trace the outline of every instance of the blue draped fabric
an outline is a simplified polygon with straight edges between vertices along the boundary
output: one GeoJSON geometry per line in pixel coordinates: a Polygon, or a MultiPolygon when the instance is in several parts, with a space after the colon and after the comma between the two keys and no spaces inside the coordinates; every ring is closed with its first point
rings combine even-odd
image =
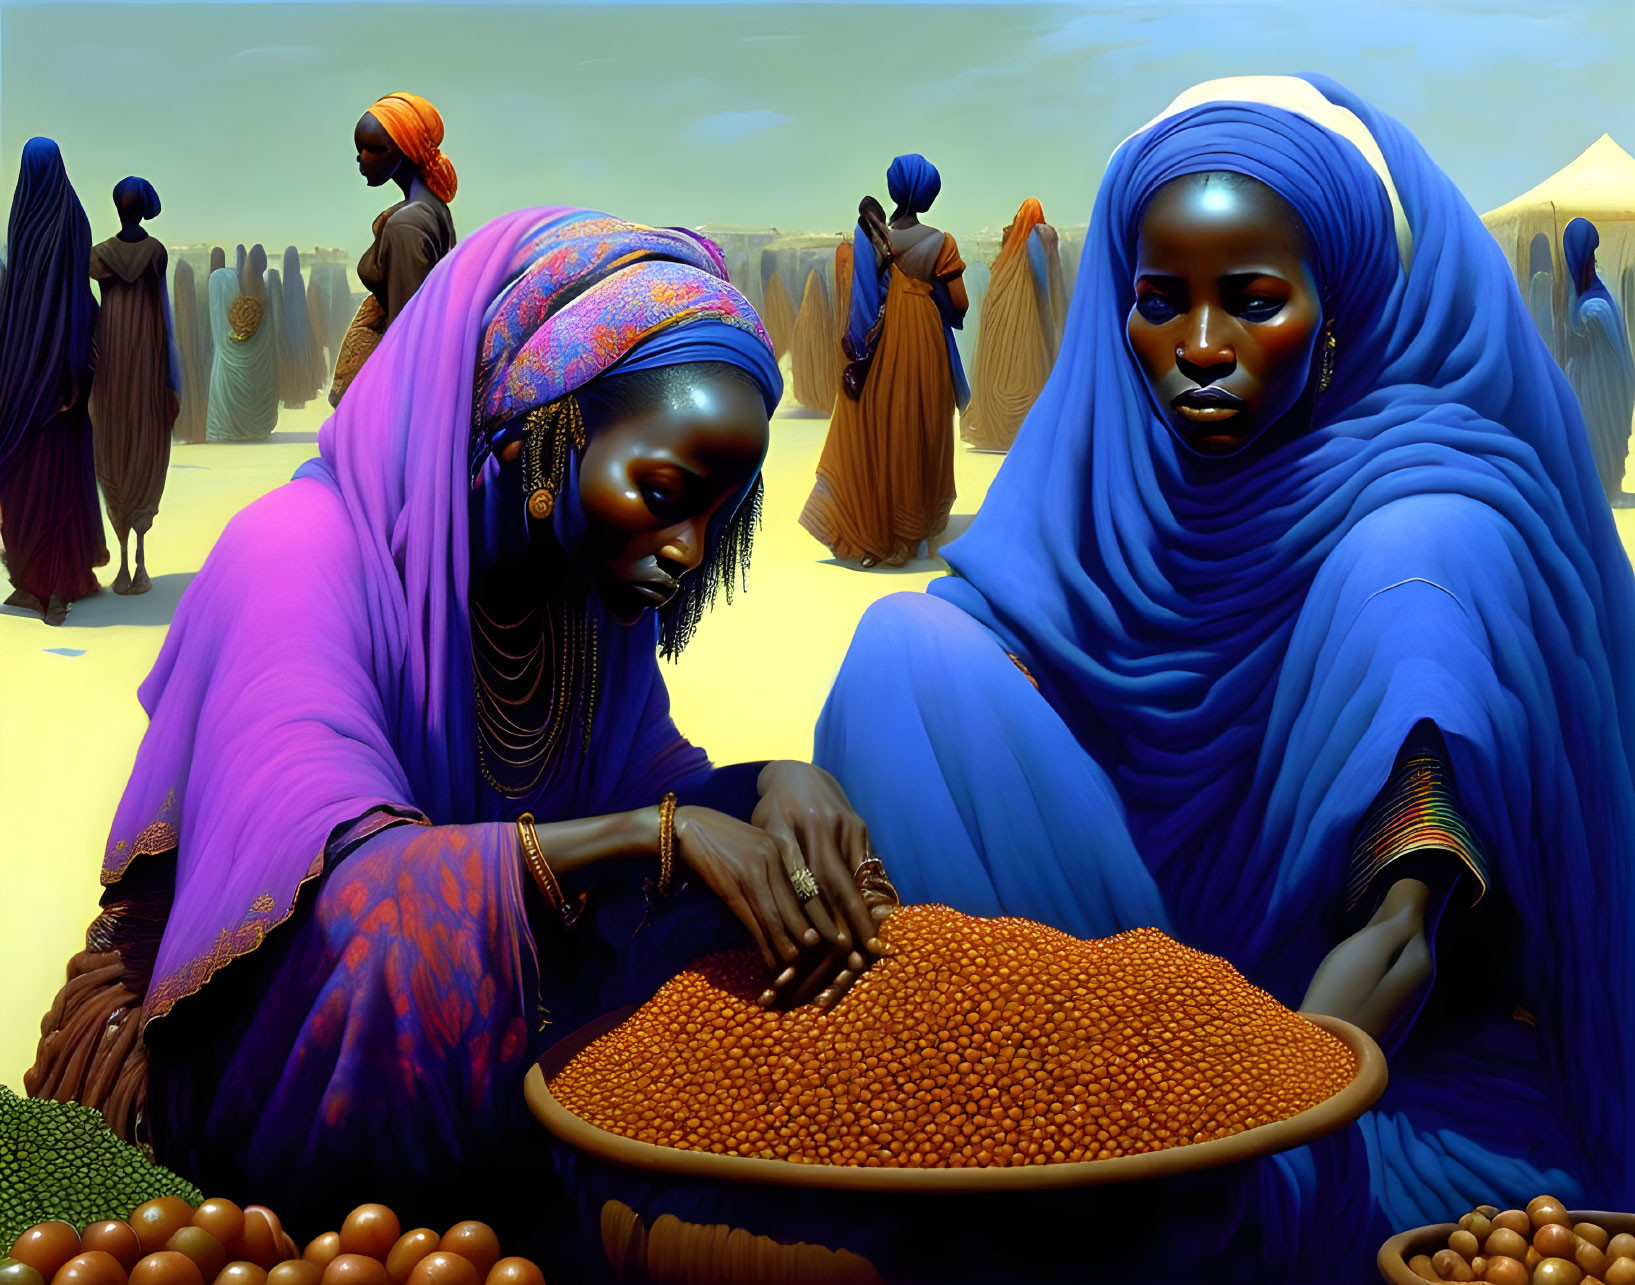
{"type": "Polygon", "coordinates": [[[67,175],[58,145],[50,138],[36,137],[25,142],[6,235],[9,267],[0,296],[0,478],[32,438],[59,410],[71,385],[87,385],[92,365],[92,338],[99,308],[88,277],[91,237],[88,219],[67,175]]]}
{"type": "Polygon", "coordinates": [[[1089,938],[1148,923],[1227,960],[1286,1004],[1297,1007],[1318,963],[1346,934],[1347,859],[1356,828],[1414,724],[1429,718],[1445,736],[1458,795],[1491,866],[1481,984],[1409,1035],[1380,1104],[1350,1130],[1233,1175],[1266,1222],[1264,1277],[1322,1262],[1335,1208],[1359,1211],[1347,1256],[1358,1272],[1388,1231],[1460,1215],[1480,1199],[1511,1205],[1544,1191],[1597,1208],[1632,1208],[1630,841],[1635,832],[1635,584],[1594,471],[1578,405],[1532,323],[1502,253],[1463,198],[1406,129],[1323,76],[1305,76],[1328,100],[1356,114],[1382,149],[1413,235],[1413,270],[1403,271],[1385,187],[1353,145],[1304,117],[1250,103],[1210,103],[1162,120],[1118,149],[1098,193],[1058,363],[968,533],[943,552],[954,572],[922,594],[888,596],[865,614],[816,730],[816,755],[856,804],[905,899],[1033,918],[1089,938]],[[1171,178],[1209,170],[1244,173],[1283,194],[1310,230],[1323,309],[1338,342],[1332,387],[1317,401],[1310,430],[1247,464],[1198,459],[1178,442],[1126,342],[1137,232],[1148,200],[1171,178]],[[1538,1026],[1511,1019],[1518,1003],[1538,1026]]]}

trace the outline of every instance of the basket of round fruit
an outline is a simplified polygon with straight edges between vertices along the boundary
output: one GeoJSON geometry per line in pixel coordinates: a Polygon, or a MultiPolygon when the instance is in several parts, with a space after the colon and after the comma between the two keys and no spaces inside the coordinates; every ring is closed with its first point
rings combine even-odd
{"type": "Polygon", "coordinates": [[[578,1221],[600,1227],[609,1260],[624,1254],[644,1209],[689,1217],[721,1242],[731,1227],[849,1251],[861,1262],[856,1279],[905,1276],[892,1248],[911,1241],[915,1272],[948,1279],[992,1272],[983,1247],[1006,1238],[1006,1273],[1021,1273],[1015,1238],[994,1237],[1010,1217],[1042,1222],[1042,1197],[1060,1191],[1074,1224],[1086,1215],[1084,1188],[1097,1187],[1097,1217],[1153,1197],[1119,1195],[1153,1179],[1177,1180],[1311,1142],[1356,1120],[1384,1091],[1384,1057],[1369,1036],[1344,1022],[1294,1013],[1219,959],[1191,950],[1152,928],[1086,942],[1026,920],[969,917],[940,906],[910,906],[896,911],[881,929],[891,948],[834,1008],[763,1009],[756,1001],[765,979],[753,952],[720,952],[692,964],[639,1007],[614,1012],[559,1041],[528,1075],[526,1093],[535,1116],[569,1152],[569,1188],[590,1203],[578,1221]]]}
{"type": "Polygon", "coordinates": [[[1396,1285],[1421,1285],[1425,1282],[1490,1282],[1494,1285],[1635,1285],[1635,1214],[1566,1210],[1561,1201],[1543,1194],[1520,1209],[1500,1209],[1491,1205],[1478,1206],[1455,1222],[1425,1226],[1392,1236],[1380,1249],[1377,1262],[1383,1279],[1396,1285]]]}
{"type": "Polygon", "coordinates": [[[532,1260],[503,1256],[494,1231],[481,1222],[462,1222],[441,1233],[431,1228],[402,1229],[396,1216],[384,1205],[365,1204],[352,1211],[339,1229],[317,1236],[302,1249],[284,1232],[275,1213],[261,1206],[240,1207],[225,1199],[206,1199],[196,1209],[178,1196],[165,1196],[142,1204],[125,1219],[104,1220],[81,1227],[62,1221],[43,1222],[22,1232],[0,1265],[0,1285],[544,1285],[544,1276],[532,1260]]]}

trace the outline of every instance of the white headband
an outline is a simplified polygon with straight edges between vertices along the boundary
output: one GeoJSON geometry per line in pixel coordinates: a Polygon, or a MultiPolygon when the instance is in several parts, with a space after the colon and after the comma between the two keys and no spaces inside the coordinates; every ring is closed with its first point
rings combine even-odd
{"type": "Polygon", "coordinates": [[[1396,240],[1404,273],[1409,272],[1413,250],[1412,234],[1394,180],[1377,142],[1359,117],[1348,109],[1332,103],[1310,82],[1291,76],[1248,76],[1217,79],[1199,84],[1181,94],[1162,113],[1123,142],[1127,142],[1165,120],[1187,110],[1213,102],[1250,102],[1278,108],[1305,118],[1352,144],[1383,183],[1393,214],[1396,240]]]}

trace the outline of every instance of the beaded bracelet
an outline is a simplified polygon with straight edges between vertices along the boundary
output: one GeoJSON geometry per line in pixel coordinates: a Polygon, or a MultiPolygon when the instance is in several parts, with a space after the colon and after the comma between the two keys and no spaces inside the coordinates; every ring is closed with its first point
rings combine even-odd
{"type": "Polygon", "coordinates": [[[673,890],[674,880],[675,813],[677,805],[677,796],[672,792],[664,795],[660,805],[659,832],[659,850],[660,872],[653,890],[660,896],[669,896],[673,890]]]}
{"type": "Polygon", "coordinates": [[[583,907],[583,897],[570,906],[544,856],[535,827],[535,819],[531,813],[524,813],[516,822],[525,863],[550,910],[559,917],[565,928],[572,929],[583,907]]]}

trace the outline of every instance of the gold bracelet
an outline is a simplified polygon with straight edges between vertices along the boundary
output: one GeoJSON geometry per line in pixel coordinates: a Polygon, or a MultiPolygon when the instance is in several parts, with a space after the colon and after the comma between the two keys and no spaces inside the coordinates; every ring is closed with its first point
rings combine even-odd
{"type": "Polygon", "coordinates": [[[665,896],[670,895],[674,880],[675,813],[677,805],[677,796],[672,792],[664,795],[660,805],[659,832],[659,848],[660,870],[655,890],[658,895],[665,896]]]}
{"type": "Polygon", "coordinates": [[[525,863],[550,910],[560,918],[566,928],[573,928],[583,902],[570,908],[553,873],[545,859],[535,828],[535,821],[532,813],[524,813],[516,822],[525,863]]]}

